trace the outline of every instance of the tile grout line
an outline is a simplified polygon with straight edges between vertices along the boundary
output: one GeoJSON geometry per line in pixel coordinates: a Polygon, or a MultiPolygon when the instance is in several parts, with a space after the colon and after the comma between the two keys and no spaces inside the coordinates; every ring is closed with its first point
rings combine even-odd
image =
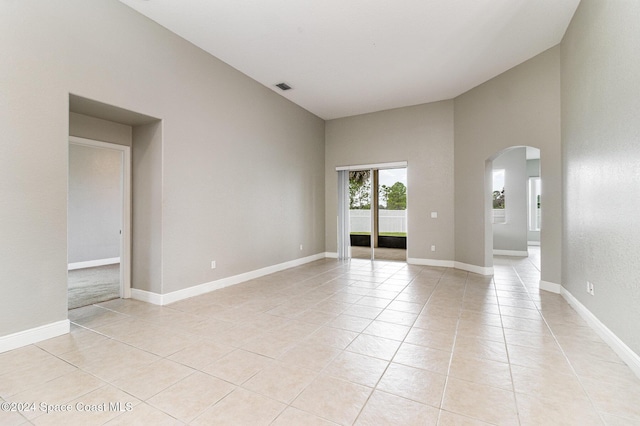
{"type": "MultiPolygon", "coordinates": [[[[378,306],[371,306],[358,304],[366,297],[377,297],[370,293],[385,285],[388,281],[393,280],[395,275],[402,273],[402,278],[398,277],[398,282],[403,285],[401,290],[394,289],[388,291],[395,291],[395,296],[391,299],[387,299],[383,297],[382,299],[388,300],[388,303],[383,307],[380,310],[373,318],[358,317],[357,315],[353,315],[354,317],[366,319],[370,323],[362,330],[357,332],[353,332],[355,336],[344,348],[339,348],[329,345],[327,346],[329,347],[338,349],[337,354],[329,360],[324,367],[318,370],[312,369],[315,373],[310,380],[307,385],[302,388],[291,400],[291,402],[285,403],[285,407],[276,415],[272,422],[275,422],[289,407],[293,407],[293,402],[322,374],[327,371],[328,366],[338,357],[345,353],[351,353],[358,354],[360,353],[348,351],[347,348],[358,338],[362,336],[369,336],[378,337],[382,339],[388,339],[387,337],[380,335],[366,333],[367,328],[371,326],[376,321],[380,321],[386,324],[396,324],[405,326],[404,322],[401,324],[379,320],[378,319],[384,311],[403,312],[415,316],[412,320],[410,325],[408,325],[408,329],[400,341],[393,338],[389,339],[399,342],[395,350],[389,359],[390,360],[384,359],[386,366],[371,389],[371,391],[360,408],[354,420],[355,423],[360,419],[364,411],[371,399],[374,392],[381,392],[396,397],[421,404],[425,404],[424,403],[411,398],[404,397],[393,393],[378,389],[381,381],[384,376],[393,362],[403,344],[408,344],[407,339],[410,332],[415,328],[417,320],[424,314],[426,313],[430,303],[435,302],[437,297],[436,292],[440,289],[449,288],[446,278],[447,276],[461,282],[462,275],[451,276],[447,274],[447,270],[441,271],[437,279],[436,286],[430,287],[432,284],[429,283],[429,292],[425,302],[416,302],[412,300],[409,293],[407,293],[408,299],[409,300],[397,300],[415,282],[417,278],[431,268],[419,267],[417,274],[413,275],[408,273],[409,269],[407,264],[400,269],[393,270],[392,265],[383,264],[381,265],[377,265],[371,270],[367,271],[363,266],[356,270],[356,272],[362,274],[362,277],[366,277],[367,273],[373,274],[368,278],[374,280],[376,272],[383,275],[377,279],[380,279],[385,276],[387,276],[379,282],[375,281],[359,281],[364,284],[369,283],[372,287],[365,286],[360,288],[369,290],[366,294],[355,294],[359,298],[352,298],[353,301],[343,303],[347,308],[343,309],[338,316],[343,314],[348,309],[355,306],[358,306],[374,308],[378,308],[378,306]],[[421,303],[422,307],[417,315],[409,311],[413,310],[410,305],[405,305],[407,310],[399,311],[395,311],[395,309],[389,309],[388,307],[392,302],[415,303],[421,303]],[[408,282],[404,283],[400,283],[400,279],[408,282]]],[[[308,291],[300,293],[296,293],[296,297],[300,297],[298,301],[305,303],[316,298],[322,298],[303,310],[301,314],[313,310],[315,306],[331,299],[336,295],[340,293],[345,289],[352,286],[357,287],[353,285],[358,282],[357,280],[354,282],[342,284],[340,290],[336,291],[332,291],[328,293],[317,290],[334,280],[344,276],[348,276],[352,271],[348,269],[342,269],[341,265],[328,270],[314,270],[312,275],[302,275],[298,278],[293,279],[293,276],[283,275],[283,284],[286,283],[285,289],[278,287],[278,280],[274,280],[273,282],[257,283],[260,284],[273,284],[276,286],[273,291],[278,294],[274,295],[267,291],[271,287],[263,287],[265,291],[260,291],[260,286],[252,287],[249,289],[258,291],[254,295],[266,303],[263,304],[271,306],[268,308],[259,308],[255,313],[255,319],[252,315],[252,320],[243,321],[242,319],[234,320],[231,327],[235,327],[241,324],[248,324],[248,321],[259,320],[258,316],[264,314],[279,317],[279,315],[269,314],[268,311],[275,308],[275,307],[284,305],[286,302],[281,300],[279,296],[281,293],[284,294],[286,288],[290,288],[298,290],[302,290],[300,284],[301,283],[306,283],[309,287],[308,291]],[[340,275],[333,277],[328,276],[321,278],[324,274],[327,274],[331,271],[335,271],[340,269],[341,273],[340,275]],[[318,284],[315,280],[323,280],[326,279],[322,284],[318,284]],[[271,301],[278,301],[278,305],[273,305],[271,301]],[[306,294],[308,297],[304,297],[306,294]]],[[[528,300],[528,302],[533,303],[535,308],[531,309],[527,307],[534,313],[534,309],[543,321],[547,329],[551,334],[555,343],[560,350],[564,358],[568,363],[574,376],[578,381],[584,393],[587,397],[592,407],[598,415],[601,422],[603,422],[603,416],[607,413],[598,411],[593,401],[587,392],[585,386],[582,381],[581,376],[578,375],[573,365],[570,361],[564,349],[560,344],[556,335],[553,331],[550,324],[545,316],[542,312],[542,306],[538,301],[533,299],[532,295],[534,290],[533,285],[531,289],[527,286],[522,278],[523,274],[527,277],[528,269],[522,269],[527,266],[524,264],[518,264],[514,261],[510,260],[508,266],[505,270],[513,271],[516,277],[508,276],[509,281],[505,282],[504,291],[514,291],[521,286],[524,288],[526,296],[528,300]],[[513,279],[517,277],[517,281],[513,279]]],[[[516,391],[514,377],[513,368],[518,365],[512,365],[509,352],[509,345],[506,336],[508,334],[512,334],[506,332],[504,319],[507,318],[523,319],[523,323],[517,322],[521,326],[525,326],[524,321],[527,320],[527,316],[517,316],[515,313],[525,309],[523,306],[509,306],[510,297],[508,292],[503,296],[499,295],[498,286],[501,285],[500,289],[503,289],[503,284],[496,283],[495,276],[490,279],[490,285],[492,288],[496,299],[498,314],[499,312],[502,331],[502,337],[504,340],[504,345],[506,350],[507,362],[509,365],[509,372],[511,380],[511,389],[514,395],[514,400],[516,404],[516,414],[520,425],[524,419],[520,420],[520,406],[518,403],[518,395],[516,391]],[[502,302],[505,302],[504,306],[502,302]],[[505,313],[502,313],[504,309],[505,313]]],[[[462,297],[457,308],[457,316],[453,336],[453,340],[447,368],[447,373],[445,374],[445,378],[443,390],[440,396],[439,410],[437,417],[438,422],[442,422],[443,411],[447,411],[447,413],[451,412],[443,409],[443,404],[449,382],[453,358],[455,349],[459,342],[461,345],[463,341],[457,338],[464,338],[464,333],[461,334],[461,324],[464,311],[466,297],[469,296],[469,300],[473,302],[476,294],[470,290],[474,287],[475,281],[471,279],[472,275],[467,272],[464,276],[464,290],[462,293],[462,297]]],[[[163,360],[168,360],[184,366],[192,370],[187,376],[168,386],[157,393],[155,395],[162,392],[180,382],[192,376],[197,372],[200,372],[208,376],[227,382],[226,380],[217,377],[205,372],[198,368],[187,365],[180,362],[169,359],[172,355],[184,349],[178,349],[177,351],[164,355],[158,355],[145,349],[140,348],[134,344],[124,342],[119,339],[125,335],[121,332],[125,328],[110,328],[106,331],[113,330],[120,337],[111,337],[108,335],[89,327],[77,323],[73,323],[78,329],[87,330],[100,336],[104,336],[108,339],[119,343],[134,349],[142,351],[155,356],[159,358],[156,362],[163,360]]],[[[144,323],[150,324],[159,329],[169,330],[172,332],[177,332],[184,333],[179,329],[188,327],[190,323],[188,318],[176,318],[180,320],[180,324],[176,324],[175,327],[165,324],[166,321],[162,321],[164,325],[157,325],[160,324],[153,321],[148,321],[147,316],[141,312],[137,312],[142,316],[139,316],[135,313],[128,312],[128,313],[118,311],[114,306],[106,307],[96,305],[92,305],[102,310],[114,312],[123,315],[125,318],[116,318],[115,321],[112,317],[106,316],[111,319],[105,324],[99,324],[99,320],[97,326],[101,328],[106,325],[114,324],[119,321],[126,321],[127,318],[144,323]]],[[[191,422],[198,418],[214,406],[227,398],[239,388],[245,389],[243,386],[246,382],[250,380],[265,369],[261,369],[242,382],[242,384],[236,385],[233,383],[230,384],[234,386],[233,390],[228,393],[218,400],[205,407],[194,419],[190,420],[191,422]]],[[[65,360],[43,348],[36,345],[35,346],[50,355],[73,366],[75,369],[92,376],[99,380],[102,385],[97,389],[99,389],[107,385],[115,386],[110,382],[102,379],[65,360]]],[[[268,356],[271,360],[278,362],[282,356],[295,347],[303,345],[308,340],[306,340],[309,336],[295,337],[295,344],[288,348],[281,354],[275,357],[268,356]]],[[[245,306],[248,311],[258,307],[258,303],[253,303],[248,299],[239,304],[238,306],[245,306]]],[[[168,416],[173,417],[172,415],[146,402],[154,396],[150,396],[144,400],[140,400],[142,404],[146,404],[157,409],[161,412],[167,414],[168,416]]],[[[294,321],[301,321],[306,323],[307,322],[299,318],[282,316],[281,318],[286,319],[286,323],[291,323],[294,321]]],[[[312,323],[308,323],[316,326],[314,333],[323,327],[334,328],[326,325],[327,321],[321,324],[312,323]]],[[[327,413],[317,414],[304,410],[300,410],[306,413],[331,421],[323,416],[327,413]]],[[[217,320],[206,315],[201,315],[193,314],[205,321],[212,320],[217,320]]],[[[255,392],[247,389],[248,392],[252,392],[278,402],[281,403],[283,402],[276,400],[265,394],[260,392],[255,392]]],[[[266,324],[270,325],[264,330],[277,330],[280,326],[271,327],[273,323],[267,318],[269,320],[266,324]]],[[[337,377],[334,377],[339,380],[358,385],[360,384],[350,380],[337,377]]],[[[170,307],[165,307],[173,312],[188,313],[187,311],[182,311],[179,309],[174,309],[170,307]]],[[[236,350],[246,350],[234,345],[227,345],[232,348],[233,348],[231,353],[236,350]]],[[[548,311],[551,319],[555,318],[555,310],[548,311]]],[[[465,415],[453,412],[458,415],[470,418],[476,418],[471,415],[465,415]]],[[[359,354],[364,356],[379,359],[374,355],[359,354]]],[[[129,396],[130,394],[117,386],[116,388],[129,396]]],[[[451,298],[447,303],[451,302],[455,303],[455,299],[451,298]]],[[[176,346],[174,343],[168,346],[169,349],[176,346]]],[[[324,290],[330,290],[334,287],[329,286],[324,290]]],[[[130,309],[123,305],[121,308],[125,310],[130,309]]],[[[451,287],[453,289],[461,284],[458,282],[455,286],[451,287]]],[[[45,383],[58,379],[54,378],[46,381],[45,383]]],[[[523,392],[521,395],[525,396],[531,394],[523,392]]],[[[527,313],[523,311],[517,315],[523,315],[527,313]]],[[[509,330],[519,331],[519,328],[514,329],[509,328],[509,330]]],[[[527,328],[522,328],[522,333],[526,332],[527,328]]],[[[213,361],[214,362],[221,357],[216,357],[213,361]]],[[[367,312],[363,311],[358,313],[367,314],[367,312]]],[[[202,336],[194,334],[193,336],[203,337],[202,336]]],[[[393,287],[389,285],[388,289],[392,289],[393,287]]],[[[438,306],[438,304],[433,304],[430,306],[438,306]]],[[[520,346],[517,341],[516,341],[515,345],[520,346]]],[[[136,396],[131,395],[133,398],[138,399],[136,396]]],[[[405,306],[399,305],[398,309],[405,306]]],[[[187,343],[188,348],[192,343],[187,343]]],[[[424,283],[416,283],[421,286],[424,283]]],[[[81,350],[87,350],[83,346],[81,350]]],[[[532,396],[538,397],[538,393],[532,396]]],[[[118,418],[121,416],[119,415],[113,418],[118,418]]],[[[56,349],[51,347],[49,349],[51,350],[56,349]]],[[[232,309],[228,307],[222,309],[232,309]]],[[[343,329],[335,328],[338,330],[345,330],[343,329]]],[[[64,353],[74,352],[72,351],[68,351],[64,353]]],[[[370,387],[365,385],[359,385],[361,386],[370,387]]],[[[427,276],[430,274],[426,274],[423,276],[427,276]]],[[[457,290],[455,294],[459,294],[457,290]]],[[[423,300],[421,296],[419,300],[423,300]]],[[[89,345],[89,347],[93,347],[93,345],[89,345]]],[[[432,372],[432,370],[424,370],[432,372]]],[[[473,306],[470,305],[473,311],[473,306]]],[[[236,317],[241,318],[241,315],[236,317]]],[[[188,334],[188,331],[183,332],[188,334]]],[[[418,345],[423,347],[423,344],[418,345]]],[[[443,361],[447,359],[444,357],[443,361]]],[[[526,281],[529,281],[528,277],[526,281]]],[[[427,294],[426,290],[424,294],[427,294]]],[[[397,318],[391,318],[395,320],[397,318]]],[[[547,342],[551,344],[551,341],[547,342]]],[[[155,349],[155,346],[151,347],[155,349]]],[[[585,377],[586,380],[589,377],[585,377]]],[[[465,378],[460,380],[466,380],[465,378]]],[[[375,314],[374,310],[372,313],[375,314]]],[[[349,279],[348,281],[353,281],[349,279]]],[[[407,299],[407,297],[402,298],[407,299]]],[[[350,316],[349,314],[344,314],[350,316]]],[[[96,391],[93,390],[89,392],[96,391]]],[[[110,421],[114,419],[109,419],[110,421]]],[[[246,351],[253,352],[248,350],[246,351]]],[[[412,264],[411,268],[413,268],[412,264]]],[[[152,318],[156,317],[148,317],[152,318]]],[[[154,364],[152,363],[148,365],[154,364]]],[[[295,408],[299,410],[301,409],[295,408]]]]}
{"type": "MultiPolygon", "coordinates": [[[[536,310],[542,319],[552,336],[562,355],[567,362],[573,374],[578,381],[582,390],[589,401],[592,407],[597,414],[603,425],[606,424],[601,412],[597,408],[591,397],[587,391],[580,377],[577,373],[573,365],[559,341],[544,315],[536,303],[534,303],[536,310]]],[[[533,301],[530,294],[529,290],[522,279],[516,268],[511,265],[519,280],[521,285],[523,286],[530,300],[533,301]]],[[[565,303],[569,303],[565,301],[565,303]]]]}
{"type": "MultiPolygon", "coordinates": [[[[406,334],[398,347],[395,351],[393,355],[387,363],[387,365],[374,386],[373,385],[372,391],[369,395],[366,400],[352,424],[356,422],[369,401],[374,392],[377,390],[377,387],[391,365],[395,356],[402,345],[405,342],[406,338],[420,315],[419,313],[413,321],[409,331],[406,334]]],[[[423,312],[428,303],[436,289],[440,284],[440,280],[444,274],[444,271],[438,280],[438,282],[431,292],[428,299],[423,305],[421,312],[423,312]]],[[[403,291],[414,281],[416,277],[414,277],[404,286],[403,291]]],[[[401,290],[392,301],[395,301],[402,292],[401,290]]],[[[411,399],[402,397],[398,395],[392,394],[392,395],[412,401],[411,399]]],[[[421,268],[420,273],[425,269],[421,268]]],[[[413,401],[415,402],[422,403],[418,401],[413,401]]],[[[380,392],[384,392],[382,389],[380,392]]],[[[420,274],[417,274],[418,277],[420,274]]]]}
{"type": "MultiPolygon", "coordinates": [[[[145,350],[133,345],[122,341],[117,338],[113,337],[98,331],[82,325],[78,324],[75,324],[83,328],[96,333],[104,336],[110,339],[126,345],[131,347],[135,349],[139,349],[145,351],[145,350]]],[[[389,303],[389,304],[394,301],[396,301],[397,298],[402,292],[415,278],[414,276],[403,288],[403,290],[398,292],[395,298],[390,300],[392,301],[390,302],[389,303]]],[[[145,319],[135,315],[125,314],[124,315],[130,318],[135,320],[139,320],[144,322],[148,322],[149,321],[145,321],[145,319]]],[[[98,308],[103,309],[114,312],[119,314],[123,314],[122,312],[112,309],[109,308],[96,305],[93,306],[96,306],[98,308]]],[[[366,295],[358,295],[361,297],[357,300],[356,300],[353,302],[348,303],[349,306],[352,306],[357,305],[358,300],[361,300],[366,295]]],[[[379,283],[373,282],[371,283],[377,284],[377,288],[378,287],[384,283],[387,280],[392,277],[395,273],[391,275],[384,280],[379,283]]],[[[215,405],[216,404],[226,397],[232,393],[234,392],[232,391],[220,400],[215,403],[214,402],[211,406],[215,405]]],[[[245,383],[248,381],[257,374],[260,372],[256,372],[255,374],[245,380],[243,383],[245,383]]],[[[309,277],[303,281],[307,281],[312,279],[316,277],[317,276],[311,276],[313,277],[309,277]]],[[[163,357],[162,356],[159,358],[166,359],[167,359],[171,354],[168,355],[163,357]]],[[[242,387],[242,384],[238,385],[236,385],[232,383],[232,385],[236,386],[236,390],[238,387],[242,387]]],[[[363,334],[364,330],[361,332],[359,332],[357,337],[356,338],[363,334]]],[[[235,350],[242,349],[240,350],[244,350],[240,347],[236,347],[235,350]]],[[[317,377],[324,369],[314,376],[317,378],[317,377]]],[[[331,296],[326,297],[328,298],[323,299],[323,301],[331,298],[331,296]]],[[[346,351],[346,347],[345,349],[341,350],[341,354],[342,353],[346,351]]],[[[371,322],[376,321],[374,320],[378,317],[371,319],[371,322]]],[[[147,352],[153,355],[157,355],[156,354],[146,351],[147,352]]],[[[194,369],[194,372],[192,373],[193,375],[196,371],[200,371],[194,369]]],[[[416,319],[414,319],[413,323],[415,323],[417,317],[416,315],[416,319]]],[[[276,361],[277,361],[277,358],[271,358],[276,361]]],[[[391,360],[390,360],[386,362],[388,362],[389,365],[391,362],[391,360]]],[[[346,286],[351,286],[354,284],[350,284],[346,286]]],[[[95,377],[101,380],[101,381],[103,380],[98,377],[95,377]]],[[[434,290],[435,292],[435,287],[432,291],[432,294],[434,290]]],[[[383,309],[381,312],[383,311],[387,308],[383,308],[383,309]]],[[[293,319],[289,318],[288,318],[289,321],[293,319]]],[[[339,292],[335,292],[334,295],[339,292]]],[[[373,389],[374,391],[375,389],[375,385],[373,389]]],[[[291,406],[289,403],[287,406],[291,406]]],[[[179,311],[177,312],[183,312],[181,311],[177,310],[179,311]]],[[[344,310],[341,312],[344,313],[344,310]]],[[[104,382],[107,383],[111,383],[109,382],[104,382]]],[[[303,389],[300,393],[302,393],[303,389]]],[[[299,394],[295,397],[299,396],[299,394]]],[[[313,291],[313,288],[312,290],[309,291],[313,291]]],[[[153,323],[149,323],[152,324],[153,326],[153,323]]],[[[125,392],[127,391],[122,390],[125,392]]],[[[251,392],[253,391],[248,390],[251,392]]],[[[390,358],[393,359],[393,358],[394,357],[390,358]]],[[[171,386],[170,384],[169,388],[171,386]]],[[[441,276],[442,277],[443,273],[441,276]]],[[[362,287],[365,288],[367,287],[362,287]]],[[[424,305],[423,308],[424,310],[424,305]]],[[[378,316],[380,315],[379,313],[378,316]]],[[[370,318],[365,318],[368,319],[370,318]]],[[[377,336],[380,337],[382,336],[377,336]]],[[[250,352],[252,351],[247,351],[250,352]]],[[[395,352],[394,355],[395,357],[395,352]]],[[[257,354],[260,355],[262,354],[257,354]]],[[[214,377],[216,376],[211,376],[214,377]]],[[[344,379],[339,379],[342,380],[344,379]]],[[[363,407],[364,409],[364,404],[363,407]]]]}
{"type": "MultiPolygon", "coordinates": [[[[516,412],[516,416],[518,420],[518,424],[522,424],[520,416],[520,408],[518,402],[517,393],[515,387],[515,382],[513,376],[513,372],[512,367],[505,329],[503,318],[502,310],[502,306],[500,300],[497,290],[494,276],[492,279],[495,295],[496,293],[496,299],[498,306],[498,310],[500,315],[500,319],[505,351],[507,357],[507,361],[509,369],[509,373],[511,381],[511,388],[513,393],[514,401],[516,412]]],[[[510,266],[513,270],[513,268],[510,262],[510,266]]],[[[519,281],[520,279],[519,275],[518,277],[519,281]]]]}
{"type": "MultiPolygon", "coordinates": [[[[309,411],[302,410],[292,405],[295,401],[313,382],[324,373],[327,367],[329,366],[330,362],[329,362],[313,376],[313,379],[301,390],[296,395],[290,402],[286,403],[286,408],[279,413],[274,419],[271,423],[275,422],[284,412],[287,408],[293,408],[319,417],[323,419],[328,421],[333,422],[332,420],[328,419],[327,418],[317,414],[311,413],[307,412],[309,411]]],[[[349,352],[346,349],[353,341],[363,334],[363,332],[357,332],[356,331],[357,335],[344,349],[341,349],[339,354],[332,358],[332,361],[339,357],[341,355],[345,352],[349,352]]],[[[359,416],[369,400],[376,388],[375,389],[375,385],[372,389],[372,390],[359,412],[354,421],[355,422],[359,416]]],[[[328,375],[328,376],[348,383],[352,383],[357,385],[364,386],[357,383],[346,380],[345,379],[328,375]]],[[[357,304],[357,301],[362,299],[364,296],[363,294],[360,298],[355,301],[351,303],[347,303],[350,305],[348,306],[353,306],[357,304]]],[[[249,378],[243,382],[243,384],[247,382],[253,377],[258,374],[260,373],[258,372],[257,372],[249,378]]],[[[383,284],[386,280],[390,278],[390,277],[386,278],[386,279],[379,283],[373,283],[378,285],[375,287],[377,287],[383,284]]],[[[323,301],[327,300],[331,298],[331,296],[328,297],[322,300],[323,301]]],[[[353,286],[353,282],[352,284],[347,284],[346,287],[353,286]]],[[[407,287],[410,283],[413,280],[411,280],[403,289],[407,287]]],[[[276,358],[271,358],[275,361],[279,360],[276,358]]],[[[345,309],[338,316],[344,313],[345,309]]],[[[375,318],[370,321],[372,322],[375,321],[375,318]]],[[[336,279],[340,277],[340,276],[333,278],[336,279]]],[[[389,365],[392,361],[388,361],[389,365]]],[[[242,388],[242,384],[238,386],[242,388]]],[[[244,389],[253,392],[253,391],[243,388],[244,389]]],[[[340,293],[335,291],[334,296],[336,293],[340,293]]],[[[307,279],[311,279],[314,277],[311,277],[307,279]]],[[[391,300],[394,302],[395,298],[391,300]]],[[[268,397],[267,395],[263,395],[263,396],[268,397]]],[[[327,281],[328,282],[333,280],[334,279],[327,281]]],[[[356,283],[359,280],[355,280],[356,283]]],[[[381,376],[384,375],[384,371],[381,376]]],[[[320,327],[324,326],[326,325],[322,325],[320,327]]],[[[383,312],[385,308],[383,308],[383,312]]],[[[351,330],[347,330],[345,331],[349,331],[351,330]]],[[[385,371],[386,373],[386,369],[385,367],[385,371]]],[[[364,387],[368,387],[370,386],[366,386],[364,387]]],[[[401,292],[397,293],[400,294],[401,292]]],[[[379,313],[378,316],[380,315],[379,313]]],[[[305,340],[304,338],[303,341],[305,340]]]]}
{"type": "MultiPolygon", "coordinates": [[[[447,391],[455,348],[456,347],[458,330],[462,314],[462,304],[458,310],[458,316],[456,321],[456,325],[454,333],[452,346],[448,364],[447,373],[445,377],[445,381],[441,397],[439,411],[438,415],[437,424],[440,424],[443,408],[444,403],[445,395],[447,391]]],[[[467,292],[468,280],[469,273],[467,273],[465,280],[464,290],[462,298],[461,303],[464,304],[464,298],[467,292]]]]}
{"type": "MultiPolygon", "coordinates": [[[[371,397],[376,390],[378,385],[386,373],[399,349],[401,347],[402,343],[404,343],[406,338],[406,334],[398,347],[395,351],[393,355],[387,363],[387,365],[378,379],[376,383],[372,388],[372,390],[365,402],[358,413],[352,424],[356,422],[362,413],[362,412],[367,405],[371,397]]],[[[414,276],[403,288],[403,292],[415,279],[415,277],[414,276]]],[[[402,293],[402,291],[401,290],[387,306],[397,299],[398,295],[402,293]]],[[[414,326],[413,325],[417,319],[417,315],[415,320],[414,319],[410,328],[414,326]]],[[[382,312],[375,317],[377,318],[381,313],[383,313],[382,312]]],[[[429,302],[425,302],[425,307],[426,305],[429,302]]],[[[362,333],[361,333],[357,336],[359,337],[362,333]]],[[[422,271],[424,269],[421,269],[421,273],[422,271]]],[[[407,336],[408,334],[410,332],[407,332],[407,336]]],[[[353,339],[355,340],[357,337],[353,339]]],[[[389,279],[388,277],[387,280],[389,279]]],[[[383,311],[384,313],[384,308],[383,311]]],[[[347,347],[348,348],[349,344],[347,347]]],[[[345,350],[346,352],[346,347],[345,350]]]]}

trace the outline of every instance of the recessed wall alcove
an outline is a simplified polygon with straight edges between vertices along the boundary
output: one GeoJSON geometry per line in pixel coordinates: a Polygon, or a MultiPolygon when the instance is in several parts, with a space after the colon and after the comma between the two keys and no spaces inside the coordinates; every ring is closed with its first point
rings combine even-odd
{"type": "Polygon", "coordinates": [[[162,224],[162,121],[158,118],[76,95],[69,94],[69,135],[89,139],[118,144],[126,144],[126,139],[119,138],[110,131],[113,123],[130,127],[131,165],[131,231],[130,263],[127,267],[131,282],[131,288],[134,293],[136,289],[160,293],[162,288],[161,274],[162,224]]]}

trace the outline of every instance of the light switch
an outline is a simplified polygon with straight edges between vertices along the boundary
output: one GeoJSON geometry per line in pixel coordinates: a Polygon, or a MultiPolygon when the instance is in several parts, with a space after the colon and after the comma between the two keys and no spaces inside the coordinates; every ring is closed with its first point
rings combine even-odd
{"type": "Polygon", "coordinates": [[[431,218],[435,218],[434,219],[438,217],[438,213],[436,212],[431,212],[431,218]]]}

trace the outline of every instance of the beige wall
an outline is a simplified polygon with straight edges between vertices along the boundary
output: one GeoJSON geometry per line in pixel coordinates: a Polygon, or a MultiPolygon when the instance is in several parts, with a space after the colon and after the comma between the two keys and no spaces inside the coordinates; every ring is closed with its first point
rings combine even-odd
{"type": "Polygon", "coordinates": [[[492,162],[492,168],[505,170],[505,215],[506,222],[493,224],[493,250],[501,250],[527,252],[527,187],[528,179],[527,175],[526,148],[520,147],[505,151],[492,162]]]}
{"type": "Polygon", "coordinates": [[[69,117],[69,135],[84,138],[111,143],[128,146],[131,146],[132,140],[132,126],[93,117],[78,113],[70,112],[69,117]]]}
{"type": "MultiPolygon", "coordinates": [[[[68,263],[120,257],[120,237],[122,204],[120,188],[121,154],[117,152],[82,146],[73,145],[69,146],[69,178],[68,225],[68,263]]],[[[127,146],[132,146],[132,126],[71,112],[69,116],[69,135],[89,139],[127,146]]]]}
{"type": "Polygon", "coordinates": [[[640,354],[640,230],[640,140],[640,97],[638,93],[640,85],[640,28],[638,21],[640,1],[620,1],[582,0],[562,43],[562,123],[565,214],[564,219],[563,286],[636,353],[640,354]],[[585,292],[587,279],[594,283],[594,297],[585,292]]]}
{"type": "Polygon", "coordinates": [[[454,256],[453,235],[453,101],[440,102],[396,109],[328,121],[326,125],[325,194],[327,252],[337,252],[337,166],[407,161],[408,248],[407,253],[408,258],[452,261],[454,256]],[[438,212],[438,219],[432,219],[429,214],[433,211],[438,212]],[[436,245],[436,252],[431,252],[430,245],[436,245]]]}
{"type": "Polygon", "coordinates": [[[68,262],[72,263],[115,258],[120,257],[120,232],[122,228],[122,182],[123,156],[121,151],[74,144],[69,145],[68,219],[68,262]]]}
{"type": "Polygon", "coordinates": [[[326,127],[326,239],[328,252],[336,252],[337,166],[377,163],[408,160],[408,215],[409,225],[408,258],[455,261],[473,267],[492,267],[493,235],[490,218],[490,181],[491,161],[506,149],[516,146],[531,146],[541,149],[544,202],[542,240],[542,280],[559,284],[561,279],[561,215],[562,211],[560,141],[560,47],[555,47],[452,100],[403,108],[327,121],[326,127]],[[430,211],[438,211],[438,219],[430,219],[430,211]],[[430,245],[436,245],[438,251],[430,252],[430,245]]]}
{"type": "Polygon", "coordinates": [[[455,260],[462,263],[487,267],[492,266],[490,235],[491,237],[489,182],[489,167],[487,163],[504,150],[513,146],[532,146],[540,149],[543,182],[541,248],[542,280],[559,284],[561,279],[561,222],[562,212],[561,179],[560,112],[560,47],[554,47],[460,96],[455,99],[455,260]]]}
{"type": "Polygon", "coordinates": [[[154,122],[133,127],[132,168],[132,192],[133,196],[132,211],[132,261],[131,276],[132,288],[158,293],[163,293],[162,284],[163,220],[163,162],[162,151],[163,143],[161,122],[154,122]]]}
{"type": "Polygon", "coordinates": [[[40,2],[24,0],[0,3],[0,193],[4,202],[0,214],[0,280],[4,297],[0,298],[0,336],[66,319],[67,185],[70,93],[163,119],[131,130],[134,163],[138,161],[141,206],[133,214],[149,226],[133,241],[134,287],[164,293],[336,248],[336,166],[407,160],[409,164],[409,256],[420,259],[451,260],[478,266],[490,266],[487,177],[490,161],[507,147],[528,145],[540,148],[543,185],[542,280],[562,284],[636,352],[640,352],[640,328],[637,260],[640,256],[639,202],[633,189],[640,185],[637,170],[640,98],[635,94],[640,74],[638,48],[638,3],[583,0],[561,44],[452,100],[330,121],[326,123],[114,0],[40,2]],[[585,280],[594,281],[596,297],[586,296],[585,280]],[[136,242],[150,245],[136,256],[136,242]],[[438,220],[429,219],[429,212],[438,210],[438,220]],[[209,269],[211,259],[219,262],[216,270],[209,269]]]}
{"type": "MultiPolygon", "coordinates": [[[[69,93],[162,119],[162,145],[156,147],[149,177],[154,179],[153,203],[147,214],[151,225],[153,266],[148,266],[146,282],[134,282],[132,286],[165,293],[306,256],[324,251],[324,126],[325,122],[114,0],[44,2],[27,0],[0,3],[0,71],[0,189],[4,207],[0,211],[0,266],[3,295],[0,305],[0,336],[66,319],[67,189],[69,117],[69,93]],[[210,260],[217,260],[217,270],[210,269],[210,260]]],[[[134,139],[133,156],[139,150],[134,139]]]]}

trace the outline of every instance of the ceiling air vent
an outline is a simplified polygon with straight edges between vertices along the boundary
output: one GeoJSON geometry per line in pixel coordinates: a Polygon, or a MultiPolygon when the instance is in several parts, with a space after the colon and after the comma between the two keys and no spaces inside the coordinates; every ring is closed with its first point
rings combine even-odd
{"type": "Polygon", "coordinates": [[[289,90],[292,88],[287,84],[283,82],[275,85],[283,91],[289,90]]]}

